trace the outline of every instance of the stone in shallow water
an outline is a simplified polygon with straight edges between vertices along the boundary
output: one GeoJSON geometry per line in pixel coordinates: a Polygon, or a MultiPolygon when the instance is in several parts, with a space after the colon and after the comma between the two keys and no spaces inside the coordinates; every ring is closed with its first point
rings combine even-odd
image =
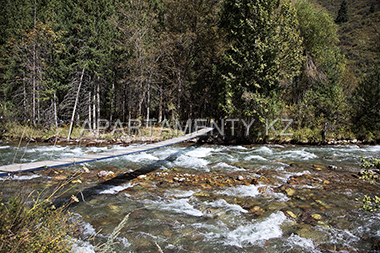
{"type": "Polygon", "coordinates": [[[331,228],[329,227],[331,226],[326,223],[322,221],[318,221],[317,223],[318,225],[326,228],[331,228]]]}
{"type": "Polygon", "coordinates": [[[120,211],[120,207],[116,206],[117,205],[108,204],[107,206],[112,212],[116,213],[120,211]]]}
{"type": "Polygon", "coordinates": [[[268,210],[279,210],[283,208],[286,208],[288,206],[287,202],[280,201],[278,202],[271,202],[268,206],[268,210]]]}
{"type": "Polygon", "coordinates": [[[98,173],[98,177],[101,178],[107,177],[114,176],[114,172],[110,171],[105,171],[103,170],[98,173]]]}
{"type": "Polygon", "coordinates": [[[210,194],[205,192],[200,191],[202,192],[197,192],[193,194],[193,196],[198,197],[210,197],[210,194]]]}
{"type": "Polygon", "coordinates": [[[312,226],[308,225],[304,225],[294,233],[304,238],[313,240],[315,242],[321,242],[325,240],[327,235],[326,235],[321,231],[314,230],[312,226]]]}
{"type": "Polygon", "coordinates": [[[259,184],[259,183],[256,178],[253,178],[251,182],[251,184],[254,184],[255,186],[259,184]]]}
{"type": "Polygon", "coordinates": [[[255,206],[249,210],[249,213],[254,214],[258,216],[260,216],[265,213],[265,210],[258,206],[255,206]]]}
{"type": "Polygon", "coordinates": [[[58,181],[62,180],[66,180],[67,178],[67,176],[63,175],[59,175],[53,178],[53,179],[58,181]]]}
{"type": "Polygon", "coordinates": [[[315,213],[310,216],[316,220],[322,220],[322,216],[319,214],[315,213]]]}
{"type": "Polygon", "coordinates": [[[296,219],[299,217],[291,211],[289,209],[288,211],[287,209],[286,214],[288,214],[291,218],[296,219]]]}
{"type": "Polygon", "coordinates": [[[98,200],[94,198],[95,199],[90,199],[92,200],[88,201],[88,204],[92,205],[96,205],[98,202],[98,200]]]}
{"type": "Polygon", "coordinates": [[[317,199],[317,200],[314,201],[325,208],[329,209],[330,208],[331,208],[329,205],[322,201],[317,199]]]}
{"type": "Polygon", "coordinates": [[[297,192],[292,188],[288,188],[284,190],[286,191],[284,192],[286,192],[288,197],[294,196],[293,195],[297,192]]]}
{"type": "Polygon", "coordinates": [[[257,189],[259,193],[262,193],[267,191],[267,186],[263,186],[261,187],[260,187],[257,189]]]}
{"type": "Polygon", "coordinates": [[[239,175],[237,179],[237,180],[242,181],[246,180],[245,179],[243,176],[239,175]]]}

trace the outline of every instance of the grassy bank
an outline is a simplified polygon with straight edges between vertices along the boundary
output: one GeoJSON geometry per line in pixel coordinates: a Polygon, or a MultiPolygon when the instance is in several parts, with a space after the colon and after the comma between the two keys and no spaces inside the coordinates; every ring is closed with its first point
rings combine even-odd
{"type": "MultiPolygon", "coordinates": [[[[312,144],[329,143],[329,144],[352,143],[362,143],[373,144],[380,143],[380,132],[353,133],[349,128],[333,129],[327,129],[325,139],[323,143],[323,127],[311,128],[306,127],[294,129],[290,127],[283,136],[281,133],[282,128],[277,125],[275,133],[272,129],[268,129],[269,135],[254,137],[250,136],[243,142],[258,143],[272,142],[277,143],[312,144]]],[[[142,127],[137,130],[125,128],[113,132],[112,129],[90,132],[77,126],[73,128],[70,140],[74,143],[79,141],[84,144],[127,144],[137,142],[154,142],[179,136],[183,134],[179,131],[174,131],[174,127],[171,129],[156,126],[148,128],[142,127]]],[[[0,123],[1,134],[0,136],[3,141],[28,141],[35,142],[68,143],[67,140],[69,126],[65,125],[61,126],[57,129],[40,127],[27,123],[22,123],[15,121],[5,121],[0,123]]],[[[229,141],[219,144],[227,144],[240,143],[241,139],[232,137],[228,137],[229,141]]]]}
{"type": "MultiPolygon", "coordinates": [[[[103,141],[107,141],[111,143],[118,142],[126,143],[134,142],[157,141],[174,137],[181,135],[180,132],[171,131],[165,128],[157,127],[146,128],[142,127],[138,130],[125,128],[116,130],[113,132],[110,130],[90,131],[79,126],[74,126],[69,139],[74,141],[79,140],[86,142],[96,141],[94,140],[103,141]]],[[[63,125],[56,129],[55,127],[49,128],[38,126],[34,126],[29,123],[14,121],[4,121],[0,123],[0,138],[5,141],[20,141],[18,140],[37,142],[66,142],[69,130],[69,125],[63,125]]]]}
{"type": "Polygon", "coordinates": [[[75,223],[69,210],[70,205],[74,202],[78,202],[78,199],[73,195],[66,205],[54,206],[55,199],[61,198],[67,191],[69,183],[82,173],[74,172],[68,179],[51,188],[47,188],[41,192],[34,191],[27,193],[22,189],[16,194],[7,198],[0,194],[0,252],[71,252],[72,244],[72,239],[77,229],[75,223]]]}

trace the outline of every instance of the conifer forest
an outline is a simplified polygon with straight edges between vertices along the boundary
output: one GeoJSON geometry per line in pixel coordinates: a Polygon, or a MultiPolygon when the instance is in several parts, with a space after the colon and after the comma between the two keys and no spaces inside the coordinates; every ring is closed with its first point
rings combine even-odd
{"type": "Polygon", "coordinates": [[[266,0],[39,0],[2,0],[0,6],[0,115],[2,120],[26,121],[39,128],[53,128],[63,124],[77,124],[86,120],[95,124],[101,119],[126,122],[131,119],[160,123],[164,120],[213,119],[218,122],[224,119],[244,119],[246,123],[254,121],[247,139],[258,140],[268,120],[278,129],[286,125],[285,119],[293,120],[289,130],[295,140],[318,141],[325,130],[329,138],[360,139],[370,141],[380,141],[380,37],[380,2],[359,0],[362,9],[346,1],[266,0]]]}

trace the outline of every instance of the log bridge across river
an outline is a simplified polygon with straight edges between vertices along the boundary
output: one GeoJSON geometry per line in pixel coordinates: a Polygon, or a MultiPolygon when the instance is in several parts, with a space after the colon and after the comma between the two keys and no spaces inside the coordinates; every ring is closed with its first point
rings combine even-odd
{"type": "Polygon", "coordinates": [[[213,130],[213,128],[203,128],[199,130],[186,135],[155,143],[128,148],[122,150],[107,152],[97,153],[95,154],[72,158],[67,158],[55,160],[47,161],[43,161],[28,163],[22,163],[0,166],[0,176],[4,176],[15,173],[37,171],[37,170],[54,168],[79,164],[102,160],[138,153],[152,150],[176,144],[193,139],[200,136],[205,134],[213,130]]]}

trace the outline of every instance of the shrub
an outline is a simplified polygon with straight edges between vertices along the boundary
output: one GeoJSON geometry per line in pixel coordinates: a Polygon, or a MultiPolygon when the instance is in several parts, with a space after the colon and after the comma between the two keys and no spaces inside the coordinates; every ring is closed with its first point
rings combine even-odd
{"type": "MultiPolygon", "coordinates": [[[[49,194],[47,190],[41,191],[36,197],[33,190],[29,195],[18,194],[9,198],[6,202],[0,199],[0,252],[71,252],[72,244],[72,236],[76,230],[71,218],[71,214],[67,208],[74,202],[80,202],[75,196],[71,196],[71,200],[68,204],[57,207],[52,202],[66,193],[70,189],[65,189],[68,184],[79,177],[82,173],[82,170],[73,172],[69,179],[61,183],[49,194]]],[[[83,166],[84,171],[89,169],[83,166]]]]}
{"type": "MultiPolygon", "coordinates": [[[[380,169],[380,159],[374,158],[368,159],[362,158],[361,161],[361,167],[365,170],[360,178],[364,180],[368,181],[372,184],[374,184],[379,181],[379,178],[378,173],[375,172],[374,169],[380,169]]],[[[362,201],[363,202],[362,209],[368,211],[376,211],[380,210],[380,199],[377,195],[373,197],[365,195],[362,201]]]]}
{"type": "Polygon", "coordinates": [[[73,230],[72,226],[69,221],[70,215],[67,211],[67,206],[56,208],[49,199],[32,201],[33,205],[28,205],[28,198],[25,199],[20,196],[10,198],[6,203],[1,202],[0,211],[0,252],[71,252],[71,245],[70,241],[73,230]]]}

